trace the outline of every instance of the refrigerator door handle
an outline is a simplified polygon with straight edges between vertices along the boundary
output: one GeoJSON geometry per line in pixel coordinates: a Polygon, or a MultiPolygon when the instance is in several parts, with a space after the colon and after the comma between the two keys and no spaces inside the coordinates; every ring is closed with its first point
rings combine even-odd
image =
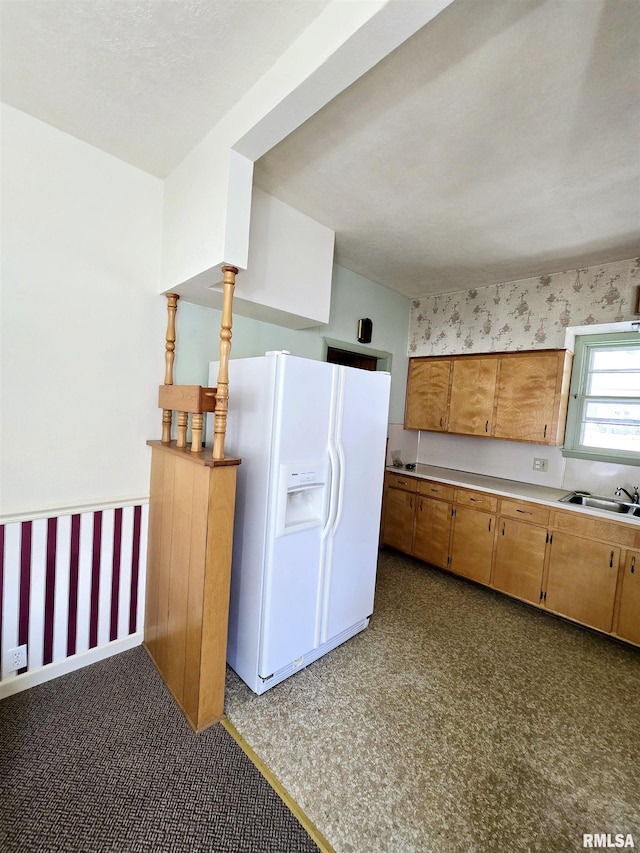
{"type": "Polygon", "coordinates": [[[344,495],[345,469],[345,454],[341,439],[344,426],[345,384],[346,380],[345,373],[345,368],[341,368],[339,372],[339,379],[337,389],[337,402],[334,426],[334,434],[330,444],[334,446],[337,450],[338,469],[337,474],[338,478],[336,483],[337,499],[337,504],[335,516],[330,535],[334,537],[343,513],[344,495]]]}
{"type": "Polygon", "coordinates": [[[329,447],[328,447],[330,467],[329,505],[326,522],[322,530],[321,537],[324,541],[330,533],[328,532],[334,528],[334,519],[337,513],[337,507],[339,494],[337,486],[339,478],[339,461],[337,452],[333,442],[329,442],[329,447]]]}
{"type": "Polygon", "coordinates": [[[337,529],[340,523],[343,511],[344,499],[345,457],[343,447],[339,441],[337,445],[338,468],[337,497],[335,515],[330,535],[334,536],[337,529]]]}

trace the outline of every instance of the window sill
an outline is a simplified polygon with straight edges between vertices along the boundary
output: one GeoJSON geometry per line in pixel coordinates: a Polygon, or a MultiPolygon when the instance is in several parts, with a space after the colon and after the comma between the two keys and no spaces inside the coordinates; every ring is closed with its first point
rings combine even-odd
{"type": "Polygon", "coordinates": [[[604,450],[600,452],[596,450],[576,450],[563,448],[561,452],[563,457],[567,457],[625,465],[640,466],[640,455],[631,453],[627,454],[604,450]]]}

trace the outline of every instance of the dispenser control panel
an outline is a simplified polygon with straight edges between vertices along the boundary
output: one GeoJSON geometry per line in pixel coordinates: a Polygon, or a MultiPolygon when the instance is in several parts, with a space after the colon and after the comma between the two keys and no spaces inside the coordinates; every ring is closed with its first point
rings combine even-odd
{"type": "Polygon", "coordinates": [[[282,465],[280,470],[277,523],[277,536],[285,535],[320,526],[324,523],[327,494],[327,480],[328,468],[325,462],[300,464],[292,463],[282,465]]]}
{"type": "Polygon", "coordinates": [[[324,482],[325,476],[325,472],[314,469],[312,470],[289,471],[287,487],[289,489],[294,489],[299,486],[307,486],[313,484],[324,482]]]}

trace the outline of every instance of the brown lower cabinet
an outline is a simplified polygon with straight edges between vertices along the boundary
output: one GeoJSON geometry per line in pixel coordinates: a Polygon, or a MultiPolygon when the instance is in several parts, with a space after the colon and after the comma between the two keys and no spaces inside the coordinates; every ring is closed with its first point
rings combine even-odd
{"type": "Polygon", "coordinates": [[[385,496],[384,521],[384,543],[407,553],[412,553],[415,500],[417,495],[399,488],[387,488],[385,496]]]}
{"type": "Polygon", "coordinates": [[[415,519],[413,555],[434,565],[444,568],[448,566],[452,504],[446,501],[424,496],[418,496],[415,519]]]}
{"type": "Polygon", "coordinates": [[[616,635],[640,646],[640,551],[629,550],[627,554],[623,577],[616,635]]]}
{"type": "Polygon", "coordinates": [[[387,475],[384,504],[382,543],[522,600],[640,646],[640,527],[584,514],[508,498],[501,498],[489,493],[401,475],[387,475]]]}
{"type": "Polygon", "coordinates": [[[494,537],[495,533],[496,519],[495,515],[482,511],[463,506],[457,506],[454,511],[450,567],[451,571],[477,581],[488,584],[490,579],[494,537]]]}
{"type": "Polygon", "coordinates": [[[620,548],[608,544],[585,539],[554,530],[551,540],[548,575],[544,601],[546,608],[608,633],[612,630],[613,615],[620,557],[620,548]]]}
{"type": "Polygon", "coordinates": [[[492,585],[498,590],[536,604],[540,604],[548,532],[546,527],[527,523],[508,518],[501,518],[496,541],[494,567],[492,585]]]}

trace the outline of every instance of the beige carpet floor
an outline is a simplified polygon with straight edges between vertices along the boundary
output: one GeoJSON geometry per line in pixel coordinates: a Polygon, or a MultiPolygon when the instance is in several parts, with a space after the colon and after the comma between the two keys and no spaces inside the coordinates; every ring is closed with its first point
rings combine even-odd
{"type": "Polygon", "coordinates": [[[226,712],[228,717],[338,853],[513,853],[526,850],[565,853],[583,850],[583,833],[633,833],[636,848],[640,848],[640,652],[393,552],[381,552],[375,614],[367,630],[258,698],[228,669],[226,712]]]}

